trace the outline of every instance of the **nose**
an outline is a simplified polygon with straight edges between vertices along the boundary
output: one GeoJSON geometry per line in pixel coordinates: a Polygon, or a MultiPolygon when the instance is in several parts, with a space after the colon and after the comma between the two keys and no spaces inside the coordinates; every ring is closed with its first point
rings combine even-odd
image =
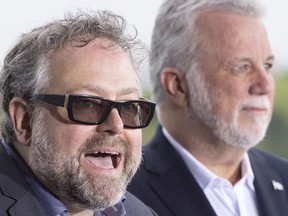
{"type": "Polygon", "coordinates": [[[252,84],[249,89],[249,94],[254,95],[267,95],[274,94],[274,80],[271,74],[264,69],[266,68],[262,68],[258,70],[253,72],[252,84]]]}
{"type": "Polygon", "coordinates": [[[97,132],[105,132],[113,135],[120,134],[123,132],[124,126],[123,122],[121,118],[117,109],[118,108],[113,108],[110,113],[106,120],[101,124],[99,125],[97,125],[97,132]]]}

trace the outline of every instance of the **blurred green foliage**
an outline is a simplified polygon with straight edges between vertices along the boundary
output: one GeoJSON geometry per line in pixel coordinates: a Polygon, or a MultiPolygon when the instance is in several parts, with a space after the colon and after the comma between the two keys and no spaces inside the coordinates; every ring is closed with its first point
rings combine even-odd
{"type": "MultiPolygon", "coordinates": [[[[257,145],[258,148],[265,150],[279,156],[283,157],[288,158],[288,145],[287,147],[288,141],[288,73],[279,73],[274,76],[276,88],[276,91],[274,103],[274,110],[271,122],[267,133],[265,138],[262,142],[257,145]]],[[[143,129],[143,144],[147,143],[153,135],[156,129],[158,123],[156,113],[151,123],[148,127],[143,129]]],[[[144,95],[149,98],[149,90],[145,90],[144,95]]]]}
{"type": "Polygon", "coordinates": [[[276,76],[275,75],[276,92],[274,102],[274,110],[272,118],[266,137],[258,146],[258,147],[283,157],[288,158],[288,145],[287,147],[288,141],[288,73],[283,73],[276,76]]]}

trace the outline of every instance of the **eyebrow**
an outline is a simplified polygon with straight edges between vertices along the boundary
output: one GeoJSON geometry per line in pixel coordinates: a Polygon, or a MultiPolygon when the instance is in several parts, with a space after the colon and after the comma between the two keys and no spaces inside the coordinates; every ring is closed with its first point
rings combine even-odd
{"type": "Polygon", "coordinates": [[[142,93],[141,89],[132,87],[133,88],[124,88],[119,91],[119,93],[118,91],[116,95],[119,96],[121,96],[133,94],[137,96],[139,99],[142,95],[142,93]]]}
{"type": "Polygon", "coordinates": [[[276,56],[272,55],[270,56],[265,60],[268,61],[274,61],[275,59],[275,57],[276,56]]]}
{"type": "MultiPolygon", "coordinates": [[[[251,59],[246,57],[239,57],[241,58],[237,57],[235,57],[231,59],[233,60],[247,62],[251,62],[251,59]]],[[[266,61],[274,61],[275,60],[275,56],[273,55],[269,56],[269,57],[264,60],[266,61]]]]}
{"type": "MultiPolygon", "coordinates": [[[[98,86],[84,85],[80,85],[78,86],[74,86],[72,90],[72,88],[67,90],[68,93],[72,92],[76,90],[87,90],[93,92],[94,92],[99,95],[100,95],[106,92],[107,91],[103,88],[98,86]]],[[[140,88],[134,87],[130,87],[126,88],[123,88],[119,90],[116,94],[117,96],[121,96],[125,95],[134,94],[138,97],[140,98],[142,95],[142,90],[140,88]]]]}

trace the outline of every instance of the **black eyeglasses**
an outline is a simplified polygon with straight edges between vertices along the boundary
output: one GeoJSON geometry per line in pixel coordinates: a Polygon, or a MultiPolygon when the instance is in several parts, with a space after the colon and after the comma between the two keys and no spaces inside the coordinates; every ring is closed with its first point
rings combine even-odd
{"type": "Polygon", "coordinates": [[[140,100],[114,101],[106,99],[96,96],[80,95],[58,94],[38,94],[30,97],[29,96],[30,100],[37,99],[48,103],[57,106],[66,107],[68,114],[69,119],[75,122],[87,125],[95,125],[103,123],[106,120],[113,108],[116,108],[123,122],[125,128],[143,128],[149,125],[153,117],[155,109],[155,103],[147,100],[146,99],[140,100]]]}

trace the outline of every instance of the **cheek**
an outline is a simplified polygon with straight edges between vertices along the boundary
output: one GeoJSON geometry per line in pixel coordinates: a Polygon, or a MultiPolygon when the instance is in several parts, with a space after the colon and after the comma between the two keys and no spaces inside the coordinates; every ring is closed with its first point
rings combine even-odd
{"type": "Polygon", "coordinates": [[[210,93],[210,99],[213,111],[216,115],[218,115],[227,120],[232,118],[239,106],[247,93],[241,88],[237,88],[237,85],[228,82],[224,83],[220,84],[217,85],[222,87],[218,88],[211,88],[215,90],[211,92],[210,93]]]}
{"type": "Polygon", "coordinates": [[[76,154],[81,145],[83,144],[85,140],[85,136],[88,132],[82,129],[77,125],[69,124],[56,124],[52,125],[49,125],[47,131],[48,135],[53,143],[53,144],[59,151],[64,153],[73,155],[76,154]]]}
{"type": "Polygon", "coordinates": [[[141,154],[142,144],[142,130],[140,129],[131,129],[129,130],[125,130],[124,133],[123,133],[129,145],[129,146],[133,152],[139,152],[137,153],[141,154]]]}

